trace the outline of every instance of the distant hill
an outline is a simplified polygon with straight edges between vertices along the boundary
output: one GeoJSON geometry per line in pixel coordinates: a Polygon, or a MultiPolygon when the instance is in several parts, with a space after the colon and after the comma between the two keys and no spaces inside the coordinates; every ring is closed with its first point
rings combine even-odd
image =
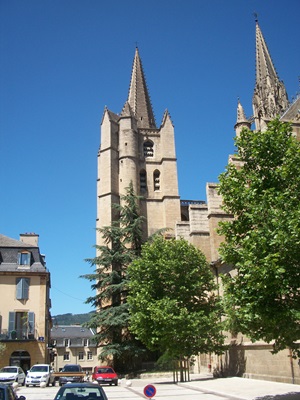
{"type": "Polygon", "coordinates": [[[86,322],[88,322],[92,317],[95,312],[93,310],[92,312],[83,314],[72,314],[70,313],[58,315],[52,317],[53,325],[81,325],[86,322]]]}

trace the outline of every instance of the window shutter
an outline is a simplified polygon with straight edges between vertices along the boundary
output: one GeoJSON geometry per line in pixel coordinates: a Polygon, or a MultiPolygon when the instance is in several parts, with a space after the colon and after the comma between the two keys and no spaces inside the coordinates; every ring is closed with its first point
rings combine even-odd
{"type": "Polygon", "coordinates": [[[15,312],[9,312],[9,324],[8,328],[9,332],[9,335],[11,335],[11,332],[15,330],[15,312]]]}
{"type": "Polygon", "coordinates": [[[28,300],[29,296],[29,292],[30,280],[29,278],[17,278],[16,281],[16,298],[19,300],[28,300]]]}
{"type": "Polygon", "coordinates": [[[34,333],[35,321],[35,316],[34,312],[28,312],[28,332],[30,333],[34,333]]]}
{"type": "Polygon", "coordinates": [[[23,281],[22,288],[22,299],[23,299],[27,300],[29,297],[29,284],[30,282],[29,278],[23,278],[22,281],[23,281]]]}
{"type": "Polygon", "coordinates": [[[22,278],[17,278],[16,281],[16,298],[19,300],[23,299],[22,298],[22,278]]]}

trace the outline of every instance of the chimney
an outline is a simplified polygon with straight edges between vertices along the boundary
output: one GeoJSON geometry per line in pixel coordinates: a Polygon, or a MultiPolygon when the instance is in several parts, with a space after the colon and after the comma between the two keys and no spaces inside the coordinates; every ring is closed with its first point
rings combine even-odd
{"type": "Polygon", "coordinates": [[[30,244],[30,245],[38,247],[38,243],[39,235],[34,233],[23,233],[25,234],[20,234],[20,241],[24,242],[22,243],[30,244]]]}

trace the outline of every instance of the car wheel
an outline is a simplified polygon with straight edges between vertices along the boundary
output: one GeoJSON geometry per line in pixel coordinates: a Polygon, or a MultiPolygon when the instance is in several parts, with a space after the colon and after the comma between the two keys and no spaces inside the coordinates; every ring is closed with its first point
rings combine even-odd
{"type": "Polygon", "coordinates": [[[26,387],[29,387],[29,384],[26,384],[26,387]]]}
{"type": "Polygon", "coordinates": [[[25,384],[25,378],[22,383],[22,386],[26,385],[25,384]]]}
{"type": "Polygon", "coordinates": [[[118,381],[115,381],[115,386],[118,386],[118,381]]]}

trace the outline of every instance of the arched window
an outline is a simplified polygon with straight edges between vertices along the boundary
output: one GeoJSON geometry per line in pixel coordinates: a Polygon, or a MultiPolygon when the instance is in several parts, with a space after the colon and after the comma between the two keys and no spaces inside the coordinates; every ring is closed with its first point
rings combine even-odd
{"type": "Polygon", "coordinates": [[[154,191],[159,191],[160,189],[160,172],[157,170],[155,170],[153,176],[154,191]]]}
{"type": "Polygon", "coordinates": [[[144,156],[145,158],[149,157],[153,157],[153,142],[149,140],[148,140],[144,142],[143,147],[144,156]]]}
{"type": "Polygon", "coordinates": [[[146,172],[145,170],[141,170],[140,173],[140,190],[142,191],[146,191],[147,189],[147,179],[146,172]]]}

